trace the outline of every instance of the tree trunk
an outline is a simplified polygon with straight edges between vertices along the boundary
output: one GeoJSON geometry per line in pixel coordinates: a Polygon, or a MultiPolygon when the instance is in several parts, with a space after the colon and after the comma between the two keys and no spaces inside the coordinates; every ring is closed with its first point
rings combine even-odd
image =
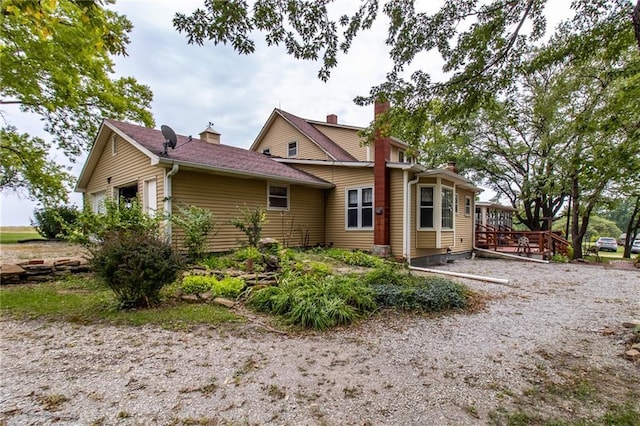
{"type": "Polygon", "coordinates": [[[627,225],[625,242],[623,258],[631,258],[631,245],[633,244],[634,238],[636,233],[640,227],[640,194],[636,198],[636,202],[631,216],[627,225]]]}
{"type": "Polygon", "coordinates": [[[572,184],[571,193],[572,203],[571,226],[571,238],[573,249],[573,259],[580,259],[583,257],[582,250],[582,238],[584,234],[580,235],[579,228],[579,187],[576,177],[572,177],[572,184]]]}
{"type": "Polygon", "coordinates": [[[636,39],[638,44],[638,48],[640,49],[640,0],[638,0],[634,9],[632,13],[632,19],[634,28],[635,36],[636,39]]]}

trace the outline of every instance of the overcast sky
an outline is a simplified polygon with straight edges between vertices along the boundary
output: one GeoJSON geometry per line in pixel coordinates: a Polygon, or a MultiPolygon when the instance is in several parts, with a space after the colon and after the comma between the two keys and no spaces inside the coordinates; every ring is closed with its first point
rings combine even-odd
{"type": "MultiPolygon", "coordinates": [[[[384,41],[386,34],[386,20],[378,19],[373,28],[357,37],[348,56],[341,55],[328,83],[323,83],[317,77],[320,63],[296,61],[281,48],[267,48],[261,38],[256,38],[257,48],[255,54],[240,56],[231,47],[208,44],[204,46],[188,45],[185,36],[178,33],[172,26],[172,18],[177,11],[190,13],[202,4],[203,0],[120,0],[111,8],[126,16],[134,24],[127,57],[116,57],[115,76],[133,76],[140,83],[148,85],[153,92],[152,112],[158,129],[163,124],[169,125],[178,134],[197,136],[211,122],[220,134],[222,143],[244,148],[249,147],[274,108],[279,108],[304,118],[325,120],[327,114],[337,114],[340,123],[366,127],[373,117],[373,106],[359,107],[352,102],[357,95],[367,95],[371,87],[382,83],[392,64],[384,41]]],[[[1,194],[1,225],[27,225],[37,204],[12,194],[1,194]]],[[[5,117],[22,131],[47,138],[36,118],[23,116],[15,110],[4,110],[5,117]]],[[[441,62],[439,57],[421,57],[414,65],[438,78],[441,62]]],[[[550,14],[554,17],[566,14],[570,0],[549,0],[562,12],[550,14]]],[[[359,0],[340,0],[335,2],[348,13],[357,7],[359,0]]],[[[85,157],[81,157],[72,171],[77,177],[85,157]]],[[[80,206],[80,194],[73,194],[71,200],[80,206]]],[[[52,153],[57,160],[64,161],[64,156],[52,153]]]]}

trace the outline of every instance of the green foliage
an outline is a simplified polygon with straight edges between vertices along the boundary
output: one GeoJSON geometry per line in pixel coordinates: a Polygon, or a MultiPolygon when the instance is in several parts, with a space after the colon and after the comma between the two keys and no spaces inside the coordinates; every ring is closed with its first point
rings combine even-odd
{"type": "Polygon", "coordinates": [[[183,278],[181,285],[182,292],[186,294],[199,294],[211,291],[212,297],[220,297],[237,298],[246,287],[246,283],[242,279],[235,277],[227,276],[220,280],[213,276],[190,275],[183,278]]]}
{"type": "Polygon", "coordinates": [[[262,253],[254,246],[248,246],[239,249],[235,251],[233,255],[233,259],[239,262],[245,262],[250,259],[257,265],[262,263],[263,259],[262,253]]]}
{"type": "Polygon", "coordinates": [[[15,126],[0,127],[0,190],[5,190],[28,194],[28,198],[38,200],[46,205],[67,201],[69,192],[75,179],[72,175],[68,173],[67,168],[57,164],[49,158],[49,154],[52,150],[52,145],[43,139],[36,137],[31,137],[25,133],[20,134],[15,126]]]}
{"type": "Polygon", "coordinates": [[[348,265],[354,266],[371,267],[379,267],[384,265],[384,261],[380,258],[359,250],[354,251],[334,248],[331,248],[324,251],[327,256],[340,261],[348,265]]]}
{"type": "Polygon", "coordinates": [[[389,267],[377,269],[365,275],[364,282],[372,288],[376,301],[379,306],[391,307],[406,310],[416,310],[429,312],[460,308],[464,308],[467,303],[467,289],[462,285],[443,277],[436,276],[418,277],[389,267]]]}
{"type": "Polygon", "coordinates": [[[0,46],[0,102],[4,105],[17,105],[21,111],[36,114],[44,123],[44,129],[54,138],[51,144],[18,132],[10,123],[4,126],[0,146],[0,166],[5,171],[0,179],[1,188],[14,191],[26,190],[30,196],[46,204],[67,201],[66,191],[72,180],[66,170],[48,156],[55,146],[72,160],[90,147],[103,117],[107,117],[153,125],[153,119],[149,111],[152,98],[151,90],[130,77],[112,78],[114,62],[111,55],[125,55],[132,25],[126,18],[103,6],[102,2],[94,1],[81,2],[72,0],[40,1],[3,0],[0,7],[0,30],[3,42],[0,46]]]}
{"type": "Polygon", "coordinates": [[[551,259],[553,262],[562,263],[566,263],[569,261],[569,257],[564,255],[560,253],[556,253],[558,254],[554,254],[551,259]]]}
{"type": "Polygon", "coordinates": [[[184,231],[185,235],[185,244],[187,248],[187,256],[190,261],[197,261],[203,259],[206,254],[206,242],[207,236],[215,229],[215,221],[213,213],[207,209],[195,206],[190,206],[178,205],[179,215],[171,215],[170,220],[184,231]]]}
{"type": "Polygon", "coordinates": [[[341,276],[330,276],[322,277],[302,276],[295,273],[285,273],[278,286],[267,287],[256,291],[250,295],[249,304],[259,310],[281,316],[289,323],[306,328],[321,330],[338,325],[349,324],[361,316],[376,309],[371,290],[353,277],[341,276]]]}
{"type": "Polygon", "coordinates": [[[236,263],[232,256],[228,255],[222,255],[214,254],[199,262],[199,263],[209,269],[214,270],[222,270],[236,266],[236,263]]]}
{"type": "Polygon", "coordinates": [[[63,237],[67,235],[77,221],[80,213],[76,207],[71,205],[60,205],[58,206],[46,207],[34,210],[34,218],[30,223],[43,238],[52,239],[63,237]]]}
{"type": "Polygon", "coordinates": [[[192,275],[188,275],[182,279],[180,287],[182,293],[187,294],[198,294],[205,293],[211,290],[213,286],[217,281],[217,278],[214,276],[192,275]]]}
{"type": "Polygon", "coordinates": [[[140,307],[149,307],[159,302],[159,293],[163,286],[175,280],[183,265],[182,260],[173,250],[170,245],[154,236],[130,231],[115,231],[107,235],[102,244],[94,251],[91,263],[94,273],[116,294],[121,306],[125,308],[140,307]]]}
{"type": "Polygon", "coordinates": [[[114,234],[131,233],[145,235],[150,237],[159,238],[162,234],[162,218],[149,216],[144,212],[140,203],[136,199],[126,203],[122,199],[118,202],[107,198],[103,205],[104,211],[100,213],[93,212],[88,206],[80,213],[76,222],[69,227],[65,238],[72,242],[83,244],[91,250],[105,241],[107,237],[114,234]]]}
{"type": "Polygon", "coordinates": [[[240,209],[241,217],[232,219],[231,224],[241,231],[244,232],[248,240],[247,244],[251,247],[257,247],[260,240],[261,239],[264,226],[267,222],[267,218],[266,213],[263,207],[258,206],[253,209],[246,208],[240,209]]]}
{"type": "MultiPolygon", "coordinates": [[[[597,240],[600,237],[612,237],[617,239],[622,232],[613,221],[594,214],[590,216],[585,236],[588,240],[593,241],[597,240]]],[[[560,230],[564,231],[566,228],[566,217],[564,217],[554,222],[553,229],[556,230],[560,230]]]]}

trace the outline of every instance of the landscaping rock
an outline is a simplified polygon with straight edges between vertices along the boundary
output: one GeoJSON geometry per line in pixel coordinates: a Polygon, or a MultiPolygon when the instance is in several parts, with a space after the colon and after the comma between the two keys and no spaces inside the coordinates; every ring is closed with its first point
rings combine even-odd
{"type": "Polygon", "coordinates": [[[640,360],[640,351],[636,349],[631,349],[625,352],[625,357],[633,361],[637,361],[640,360]]]}
{"type": "Polygon", "coordinates": [[[623,324],[621,325],[626,328],[633,328],[640,325],[640,320],[632,320],[621,323],[623,324]]]}
{"type": "Polygon", "coordinates": [[[224,298],[218,297],[213,299],[213,302],[216,304],[222,305],[228,307],[228,308],[232,308],[235,304],[235,302],[231,300],[224,298]]]}

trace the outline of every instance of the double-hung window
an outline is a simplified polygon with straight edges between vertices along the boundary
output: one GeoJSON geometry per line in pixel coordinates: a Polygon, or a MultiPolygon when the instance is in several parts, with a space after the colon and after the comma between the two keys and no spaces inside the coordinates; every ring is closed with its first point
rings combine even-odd
{"type": "Polygon", "coordinates": [[[442,187],[442,202],[441,206],[442,228],[445,229],[453,229],[453,219],[454,198],[453,189],[445,187],[442,187]]]}
{"type": "Polygon", "coordinates": [[[297,157],[298,153],[298,146],[297,141],[292,141],[288,143],[288,145],[287,156],[290,158],[297,157]]]}
{"type": "Polygon", "coordinates": [[[434,186],[420,186],[419,213],[419,228],[434,228],[434,186]]]}
{"type": "Polygon", "coordinates": [[[373,187],[366,187],[364,188],[347,189],[346,206],[346,229],[373,229],[373,187]]]}
{"type": "Polygon", "coordinates": [[[268,184],[268,210],[289,210],[289,187],[285,185],[268,184]]]}
{"type": "Polygon", "coordinates": [[[470,216],[471,214],[471,197],[469,196],[465,196],[465,216],[470,216]]]}

